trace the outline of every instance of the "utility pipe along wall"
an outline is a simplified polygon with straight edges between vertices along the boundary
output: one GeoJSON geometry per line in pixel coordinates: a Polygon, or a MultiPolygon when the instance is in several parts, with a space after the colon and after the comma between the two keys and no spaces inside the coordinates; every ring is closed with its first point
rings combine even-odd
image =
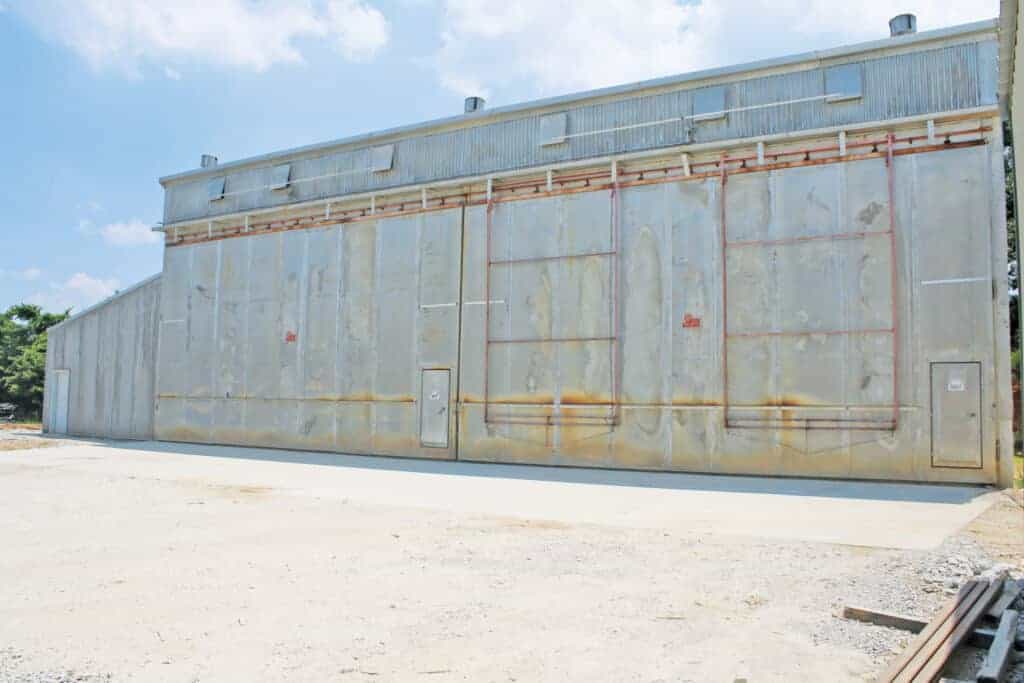
{"type": "Polygon", "coordinates": [[[992,188],[1002,186],[1001,148],[995,132],[989,140],[905,154],[805,165],[716,175],[643,184],[609,182],[568,192],[438,207],[418,213],[180,244],[166,249],[155,432],[158,439],[473,460],[691,471],[971,482],[998,481],[997,448],[1008,443],[1009,389],[1005,287],[1005,224],[992,188]]]}

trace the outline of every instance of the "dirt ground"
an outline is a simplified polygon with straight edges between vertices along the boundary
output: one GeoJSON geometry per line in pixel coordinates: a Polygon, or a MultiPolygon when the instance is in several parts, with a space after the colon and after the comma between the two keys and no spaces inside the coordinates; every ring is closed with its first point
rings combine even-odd
{"type": "Polygon", "coordinates": [[[56,440],[40,438],[41,430],[41,425],[37,423],[16,423],[0,422],[0,451],[7,451],[50,447],[58,444],[56,440]]]}
{"type": "MultiPolygon", "coordinates": [[[[1024,570],[1024,510],[1006,494],[996,494],[987,510],[936,548],[910,550],[718,533],[684,524],[635,526],[473,513],[453,508],[396,505],[327,491],[350,474],[343,467],[309,470],[326,488],[288,485],[281,474],[312,465],[268,463],[180,454],[130,452],[65,444],[58,448],[4,453],[0,470],[0,681],[224,681],[228,680],[453,681],[870,681],[909,640],[908,634],[838,618],[844,603],[930,616],[964,578],[1002,561],[1024,570]]],[[[530,482],[511,482],[526,497],[540,495],[530,482]]],[[[758,500],[750,497],[749,514],[757,516],[758,500]]]]}

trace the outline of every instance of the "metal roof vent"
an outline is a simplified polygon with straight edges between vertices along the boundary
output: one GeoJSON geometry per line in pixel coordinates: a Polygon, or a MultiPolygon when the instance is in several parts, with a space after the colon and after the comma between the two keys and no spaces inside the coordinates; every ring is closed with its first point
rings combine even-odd
{"type": "Polygon", "coordinates": [[[201,154],[200,168],[208,168],[216,166],[218,163],[218,159],[216,156],[208,154],[201,154]]]}
{"type": "Polygon", "coordinates": [[[907,13],[894,16],[889,22],[890,34],[893,37],[916,33],[916,15],[907,13]]]}
{"type": "Polygon", "coordinates": [[[485,105],[485,98],[474,96],[469,97],[465,98],[464,107],[464,112],[468,114],[477,112],[483,110],[485,105]]]}

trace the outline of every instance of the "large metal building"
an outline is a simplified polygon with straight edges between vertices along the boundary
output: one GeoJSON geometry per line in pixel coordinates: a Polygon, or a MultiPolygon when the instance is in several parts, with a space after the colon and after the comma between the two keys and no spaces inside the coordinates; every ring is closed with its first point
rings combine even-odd
{"type": "Polygon", "coordinates": [[[399,456],[660,470],[1007,484],[1010,480],[1012,439],[1002,128],[997,97],[997,24],[993,21],[916,34],[906,17],[894,20],[892,37],[874,42],[487,110],[473,98],[460,116],[224,164],[205,157],[202,168],[163,178],[165,257],[162,276],[51,330],[44,427],[50,432],[399,456]],[[119,398],[131,376],[131,398],[119,398]]]}

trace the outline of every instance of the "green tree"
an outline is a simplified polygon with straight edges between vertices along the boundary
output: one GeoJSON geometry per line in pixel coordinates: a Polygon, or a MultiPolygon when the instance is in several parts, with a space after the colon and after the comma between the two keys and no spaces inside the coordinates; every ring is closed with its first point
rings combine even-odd
{"type": "Polygon", "coordinates": [[[44,382],[47,337],[46,330],[53,325],[67,318],[69,312],[54,314],[44,312],[39,306],[28,304],[18,304],[7,309],[0,317],[0,402],[16,404],[21,415],[37,415],[41,413],[44,382]]]}

